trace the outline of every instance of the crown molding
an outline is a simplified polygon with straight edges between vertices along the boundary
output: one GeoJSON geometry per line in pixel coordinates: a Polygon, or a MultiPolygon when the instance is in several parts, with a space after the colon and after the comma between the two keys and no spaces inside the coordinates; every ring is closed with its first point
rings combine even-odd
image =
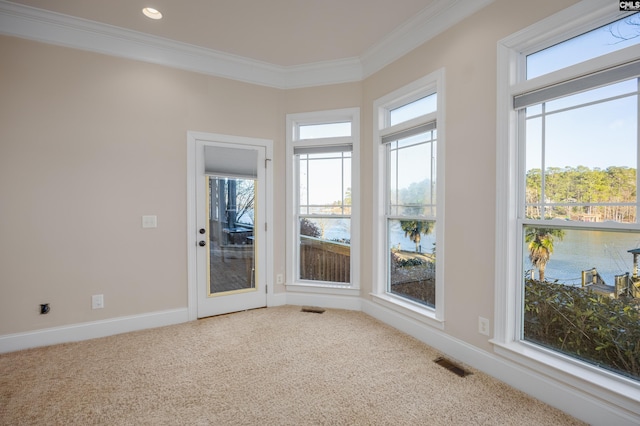
{"type": "Polygon", "coordinates": [[[285,74],[286,88],[299,88],[360,81],[363,79],[362,66],[360,59],[356,57],[346,59],[329,61],[286,67],[284,73],[285,74]]]}
{"type": "Polygon", "coordinates": [[[437,0],[428,7],[422,10],[412,18],[397,28],[381,41],[364,52],[360,57],[363,67],[363,77],[368,77],[428,41],[435,37],[466,18],[492,3],[495,0],[437,0]]]}
{"type": "Polygon", "coordinates": [[[196,46],[92,21],[21,5],[0,0],[0,34],[18,37],[51,44],[152,63],[165,66],[277,88],[286,88],[284,77],[285,68],[196,46]]]}
{"type": "Polygon", "coordinates": [[[309,87],[360,81],[376,72],[458,22],[489,4],[494,0],[438,0],[392,32],[388,37],[370,48],[360,57],[285,67],[221,52],[92,21],[0,0],[0,34],[18,37],[55,45],[84,50],[176,68],[274,88],[285,89],[309,87]]]}

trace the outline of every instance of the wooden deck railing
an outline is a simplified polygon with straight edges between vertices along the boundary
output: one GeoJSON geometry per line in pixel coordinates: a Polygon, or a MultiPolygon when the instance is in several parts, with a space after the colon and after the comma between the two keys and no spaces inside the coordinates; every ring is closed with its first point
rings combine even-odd
{"type": "Polygon", "coordinates": [[[590,285],[606,285],[606,284],[600,275],[595,267],[594,268],[587,270],[582,271],[582,287],[590,285]]]}
{"type": "Polygon", "coordinates": [[[591,269],[582,271],[582,287],[587,288],[592,291],[599,294],[613,298],[617,297],[615,290],[615,286],[607,285],[598,272],[596,268],[591,269]]]}
{"type": "Polygon", "coordinates": [[[300,244],[300,278],[306,280],[312,280],[334,282],[341,282],[345,283],[350,282],[350,245],[324,240],[317,238],[301,235],[300,244]]]}

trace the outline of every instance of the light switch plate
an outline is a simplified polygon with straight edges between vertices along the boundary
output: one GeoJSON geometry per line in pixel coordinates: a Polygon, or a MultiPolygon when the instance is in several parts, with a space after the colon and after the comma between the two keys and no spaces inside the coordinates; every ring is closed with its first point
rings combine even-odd
{"type": "Polygon", "coordinates": [[[157,228],[157,216],[155,215],[144,215],[146,216],[142,216],[142,227],[145,228],[157,228]]]}

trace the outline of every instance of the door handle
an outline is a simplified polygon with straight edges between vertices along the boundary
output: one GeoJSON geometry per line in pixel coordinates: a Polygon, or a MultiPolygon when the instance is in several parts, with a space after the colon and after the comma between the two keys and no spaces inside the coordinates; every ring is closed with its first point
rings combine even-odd
{"type": "Polygon", "coordinates": [[[198,244],[201,248],[202,247],[206,246],[206,242],[204,241],[199,241],[198,244]]]}

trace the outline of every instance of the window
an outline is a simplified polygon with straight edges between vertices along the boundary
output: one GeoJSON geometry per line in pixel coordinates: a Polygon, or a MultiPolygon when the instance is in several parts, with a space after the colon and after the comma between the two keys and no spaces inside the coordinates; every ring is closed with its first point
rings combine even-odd
{"type": "Polygon", "coordinates": [[[437,108],[437,95],[435,93],[394,108],[388,111],[389,119],[389,125],[393,126],[397,124],[405,122],[420,116],[435,112],[437,108]]]}
{"type": "Polygon", "coordinates": [[[375,116],[374,141],[379,145],[374,154],[378,178],[375,192],[378,209],[378,226],[374,238],[379,260],[375,276],[377,287],[375,292],[376,300],[404,312],[417,313],[440,328],[443,317],[443,272],[442,203],[443,174],[441,165],[443,156],[442,131],[444,116],[441,108],[444,72],[440,70],[376,101],[374,105],[375,116]]]}
{"type": "Polygon", "coordinates": [[[589,19],[566,24],[558,16],[500,43],[499,58],[503,86],[498,95],[503,113],[499,114],[498,183],[496,337],[498,352],[526,363],[520,355],[536,360],[617,393],[630,380],[640,386],[640,280],[637,267],[640,250],[640,226],[637,215],[638,209],[639,117],[640,51],[638,47],[640,16],[614,14],[604,11],[592,11],[589,19]],[[527,45],[545,33],[553,46],[527,45]]]}
{"type": "Polygon", "coordinates": [[[353,220],[358,215],[358,159],[359,109],[349,109],[314,113],[287,115],[288,138],[287,147],[289,155],[288,176],[288,207],[290,220],[288,232],[291,285],[334,287],[332,288],[358,288],[358,228],[353,220]]]}
{"type": "Polygon", "coordinates": [[[526,56],[526,78],[531,79],[555,71],[626,48],[640,43],[638,35],[638,23],[636,19],[625,16],[603,25],[596,29],[582,33],[549,47],[531,53],[526,56]]]}
{"type": "Polygon", "coordinates": [[[436,177],[435,168],[436,150],[436,137],[435,122],[412,129],[412,135],[393,134],[383,138],[388,163],[387,170],[387,206],[386,213],[388,250],[389,248],[388,267],[389,277],[387,287],[388,292],[430,307],[435,307],[435,215],[435,197],[436,177]]]}

